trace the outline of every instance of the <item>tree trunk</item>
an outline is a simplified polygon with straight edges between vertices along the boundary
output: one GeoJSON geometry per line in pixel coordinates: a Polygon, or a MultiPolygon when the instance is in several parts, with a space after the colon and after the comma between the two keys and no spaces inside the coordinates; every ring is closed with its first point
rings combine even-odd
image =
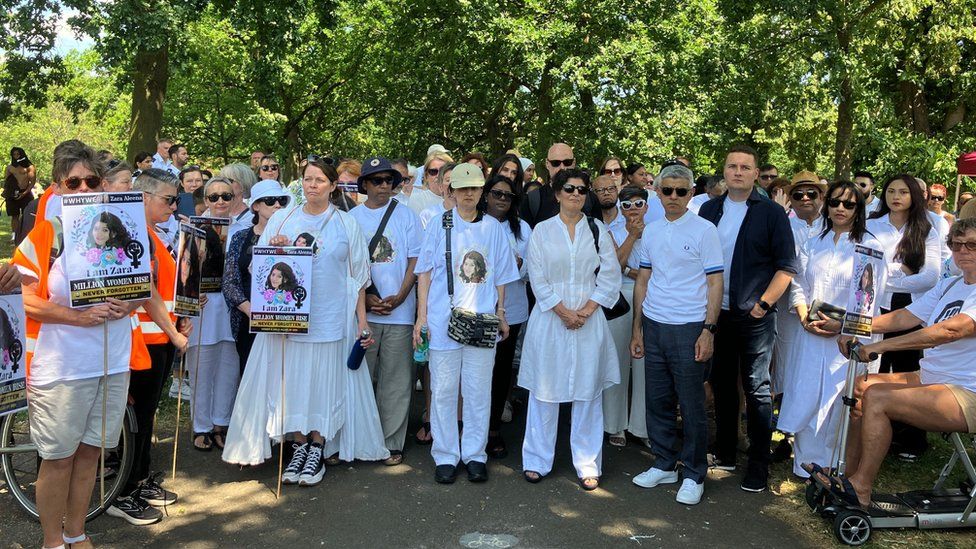
{"type": "Polygon", "coordinates": [[[853,128],[854,94],[850,71],[848,67],[850,60],[850,31],[846,24],[841,24],[837,30],[837,35],[841,56],[839,69],[838,108],[834,151],[835,155],[834,180],[850,179],[851,169],[851,151],[853,128]]]}
{"type": "MultiPolygon", "coordinates": [[[[544,66],[538,89],[537,97],[538,111],[537,118],[538,146],[547,148],[552,144],[553,138],[550,126],[550,118],[553,108],[552,88],[554,83],[553,78],[551,73],[554,68],[554,63],[552,59],[549,59],[544,66]]],[[[541,172],[545,173],[544,166],[541,172]]]]}
{"type": "Polygon", "coordinates": [[[168,50],[164,47],[154,51],[139,50],[135,56],[134,63],[132,104],[130,116],[127,158],[133,162],[135,155],[142,151],[155,152],[163,118],[163,108],[168,79],[168,50]]]}

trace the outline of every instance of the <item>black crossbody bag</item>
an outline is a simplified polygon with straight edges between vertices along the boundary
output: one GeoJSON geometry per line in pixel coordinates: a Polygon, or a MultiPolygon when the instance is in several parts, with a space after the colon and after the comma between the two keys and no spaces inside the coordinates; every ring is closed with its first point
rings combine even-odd
{"type": "Polygon", "coordinates": [[[445,249],[445,260],[447,275],[447,288],[451,310],[450,318],[448,326],[448,336],[455,341],[464,345],[486,348],[494,348],[496,343],[500,321],[497,315],[485,313],[478,313],[455,307],[453,303],[454,285],[454,273],[451,246],[451,231],[453,227],[453,210],[447,210],[442,217],[442,226],[445,231],[446,238],[445,249]]]}
{"type": "MultiPolygon", "coordinates": [[[[368,245],[369,263],[373,264],[373,256],[390,218],[397,204],[396,199],[391,199],[390,203],[385,212],[377,229],[368,245]]],[[[373,295],[377,297],[382,297],[372,280],[370,286],[365,289],[365,293],[373,295]]]]}
{"type": "MultiPolygon", "coordinates": [[[[617,301],[612,308],[602,307],[607,320],[613,320],[627,314],[630,310],[630,306],[621,291],[617,301]]],[[[592,217],[587,217],[587,223],[592,234],[595,247],[599,262],[599,255],[600,251],[599,244],[599,234],[597,225],[592,217]]],[[[595,271],[595,275],[598,275],[600,271],[599,265],[595,271]]]]}

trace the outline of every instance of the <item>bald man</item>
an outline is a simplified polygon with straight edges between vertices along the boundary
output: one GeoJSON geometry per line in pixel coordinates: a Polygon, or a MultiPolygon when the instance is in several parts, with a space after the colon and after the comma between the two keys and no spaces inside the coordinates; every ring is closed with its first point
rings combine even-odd
{"type": "MultiPolygon", "coordinates": [[[[556,216],[559,212],[559,206],[555,198],[555,190],[550,186],[556,174],[565,169],[577,167],[576,161],[572,147],[564,143],[556,143],[551,146],[547,153],[545,164],[548,174],[547,183],[540,188],[529,192],[521,202],[520,215],[533,229],[537,223],[556,216]]],[[[587,215],[599,210],[598,201],[591,191],[588,196],[583,211],[587,215]]]]}

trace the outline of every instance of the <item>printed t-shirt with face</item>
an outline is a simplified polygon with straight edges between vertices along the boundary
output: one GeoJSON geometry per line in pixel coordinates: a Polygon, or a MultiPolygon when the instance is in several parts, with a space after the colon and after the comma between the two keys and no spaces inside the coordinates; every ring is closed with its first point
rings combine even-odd
{"type": "MultiPolygon", "coordinates": [[[[504,286],[520,278],[508,238],[501,224],[491,216],[483,216],[480,221],[470,223],[463,220],[454,209],[452,213],[454,225],[452,229],[452,264],[449,274],[454,277],[454,306],[477,313],[495,313],[498,298],[496,286],[504,286]]],[[[427,318],[430,336],[430,349],[439,351],[461,349],[461,345],[448,337],[447,330],[451,308],[447,287],[448,270],[445,258],[445,231],[439,218],[434,218],[426,228],[424,240],[415,271],[418,275],[427,272],[431,272],[431,283],[428,295],[427,318]]]]}
{"type": "Polygon", "coordinates": [[[526,289],[527,269],[526,257],[529,238],[532,231],[528,223],[519,218],[521,238],[517,239],[507,221],[501,223],[516,258],[516,265],[518,265],[518,259],[522,259],[522,265],[519,271],[521,276],[518,280],[508,283],[505,288],[505,299],[504,304],[506,320],[511,324],[520,324],[526,322],[529,316],[528,301],[526,289]]]}
{"type": "MultiPolygon", "coordinates": [[[[397,294],[402,285],[410,258],[418,257],[422,242],[422,232],[419,218],[413,211],[399,203],[392,213],[371,259],[370,276],[382,299],[397,294]]],[[[392,311],[390,315],[367,314],[367,321],[380,324],[403,325],[413,325],[415,321],[416,295],[412,289],[402,304],[392,311]]],[[[392,201],[385,206],[373,210],[362,203],[349,212],[357,221],[368,244],[373,238],[387,210],[392,205],[392,201]]]]}
{"type": "MultiPolygon", "coordinates": [[[[924,356],[920,362],[920,376],[922,384],[955,384],[963,387],[970,391],[976,392],[976,366],[971,359],[976,353],[976,338],[965,338],[925,350],[924,356]]],[[[940,280],[934,288],[908,306],[907,310],[922,320],[925,326],[930,326],[964,313],[976,322],[976,284],[970,285],[955,277],[940,280]]]]}
{"type": "Polygon", "coordinates": [[[723,214],[717,227],[724,257],[722,310],[730,310],[729,290],[731,266],[737,237],[748,208],[747,201],[736,202],[727,196],[724,202],[723,214]]]}
{"type": "Polygon", "coordinates": [[[349,276],[357,279],[368,280],[368,274],[359,270],[368,270],[367,245],[356,219],[332,206],[322,215],[312,215],[305,213],[301,205],[294,208],[279,210],[273,214],[259,240],[259,245],[268,245],[272,237],[279,235],[287,237],[291,246],[310,246],[313,250],[313,265],[311,274],[305,273],[305,279],[311,281],[309,330],[307,334],[288,335],[289,340],[317,343],[337,341],[344,338],[350,312],[348,307],[355,307],[355,302],[350,303],[346,291],[346,283],[349,276]]]}

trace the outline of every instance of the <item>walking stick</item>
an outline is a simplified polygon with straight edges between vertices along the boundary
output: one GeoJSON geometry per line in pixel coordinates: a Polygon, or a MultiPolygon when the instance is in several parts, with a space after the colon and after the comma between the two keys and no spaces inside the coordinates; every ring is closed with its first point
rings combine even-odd
{"type": "Polygon", "coordinates": [[[102,406],[101,429],[100,458],[100,498],[101,506],[106,506],[105,489],[105,455],[106,433],[107,398],[108,364],[108,321],[103,321],[103,365],[102,388],[102,406]]]}
{"type": "Polygon", "coordinates": [[[282,334],[281,338],[281,392],[280,409],[281,413],[280,422],[280,427],[281,433],[279,447],[279,453],[278,476],[276,494],[276,499],[280,498],[281,489],[282,483],[281,479],[283,472],[283,457],[285,449],[285,435],[284,428],[285,406],[285,340],[286,336],[282,334]]]}
{"type": "MultiPolygon", "coordinates": [[[[195,373],[193,377],[193,385],[191,399],[191,423],[196,414],[197,383],[201,373],[199,372],[201,347],[204,316],[204,307],[200,307],[200,321],[198,325],[197,351],[195,365],[195,373]]],[[[182,391],[182,384],[179,389],[182,391]]],[[[195,444],[195,436],[194,438],[194,446],[195,444]]],[[[193,432],[191,426],[191,432],[193,432]]]]}
{"type": "Polygon", "coordinates": [[[174,432],[174,440],[172,464],[172,479],[175,480],[179,434],[181,410],[183,379],[183,373],[185,366],[185,360],[186,358],[185,353],[181,357],[177,376],[178,389],[177,394],[176,424],[174,432]]]}

